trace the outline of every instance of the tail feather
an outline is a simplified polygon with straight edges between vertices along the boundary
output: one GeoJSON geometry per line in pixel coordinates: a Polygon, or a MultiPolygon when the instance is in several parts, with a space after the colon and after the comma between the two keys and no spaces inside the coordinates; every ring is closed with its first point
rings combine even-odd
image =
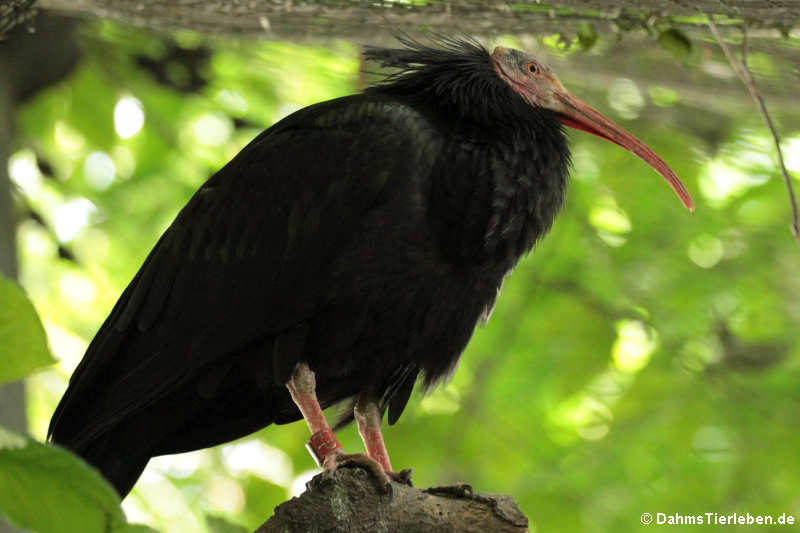
{"type": "Polygon", "coordinates": [[[87,462],[99,470],[106,480],[115,488],[122,500],[129,493],[143,472],[150,459],[150,455],[133,455],[123,446],[116,446],[105,443],[92,444],[82,455],[87,462]]]}
{"type": "Polygon", "coordinates": [[[98,470],[101,474],[115,489],[122,500],[130,492],[146,466],[151,456],[147,453],[143,453],[127,443],[125,438],[120,438],[120,432],[109,432],[80,449],[75,449],[69,441],[63,442],[59,440],[59,434],[57,430],[51,437],[51,441],[74,452],[90,465],[98,470]]]}

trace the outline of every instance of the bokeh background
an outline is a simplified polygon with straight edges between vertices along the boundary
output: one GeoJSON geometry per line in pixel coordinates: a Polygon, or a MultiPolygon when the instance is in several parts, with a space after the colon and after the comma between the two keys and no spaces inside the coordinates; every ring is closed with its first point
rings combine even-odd
{"type": "MultiPolygon", "coordinates": [[[[580,132],[571,133],[574,165],[567,203],[552,231],[507,281],[490,322],[476,331],[452,382],[423,398],[416,392],[400,422],[384,432],[396,468],[414,467],[414,483],[421,487],[465,481],[480,491],[513,494],[537,532],[648,531],[639,518],[642,512],[800,514],[800,334],[800,248],[787,229],[791,215],[769,131],[712,39],[670,30],[632,41],[584,27],[574,33],[491,37],[485,42],[525,49],[547,61],[569,89],[650,144],[683,178],[696,200],[696,213],[688,214],[652,169],[616,146],[580,132]]],[[[290,112],[315,102],[359,91],[371,78],[354,42],[336,40],[307,43],[212,37],[192,32],[153,33],[108,22],[89,22],[78,27],[80,58],[70,76],[15,107],[15,134],[8,166],[18,223],[19,279],[42,318],[57,364],[26,380],[26,405],[30,434],[43,441],[49,418],[89,341],[159,236],[198,186],[262,130],[290,112]]],[[[167,532],[213,532],[206,516],[221,516],[252,530],[269,517],[275,505],[300,492],[315,469],[304,447],[308,429],[301,423],[267,429],[219,448],[154,459],[123,506],[129,518],[167,532]]],[[[800,187],[800,111],[783,76],[797,80],[800,37],[787,33],[778,49],[753,47],[747,60],[766,89],[795,185],[800,187]]],[[[339,436],[347,451],[361,450],[356,430],[348,427],[339,436]]],[[[750,525],[725,530],[755,531],[750,525]]]]}

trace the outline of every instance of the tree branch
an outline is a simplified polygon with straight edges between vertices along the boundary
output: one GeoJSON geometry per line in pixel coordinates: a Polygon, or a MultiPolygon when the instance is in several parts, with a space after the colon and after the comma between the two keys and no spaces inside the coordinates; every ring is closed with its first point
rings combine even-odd
{"type": "Polygon", "coordinates": [[[388,532],[417,533],[449,533],[455,531],[467,533],[520,533],[528,531],[528,521],[509,496],[474,494],[468,485],[434,488],[422,490],[394,482],[390,493],[383,493],[372,474],[363,468],[344,466],[335,471],[330,480],[321,474],[313,478],[302,495],[278,506],[273,516],[254,533],[361,533],[388,532]]]}
{"type": "MultiPolygon", "coordinates": [[[[389,36],[398,31],[417,31],[431,28],[444,33],[463,33],[478,35],[554,33],[564,26],[574,27],[583,21],[610,28],[642,28],[656,21],[668,21],[670,25],[688,29],[705,27],[696,15],[698,9],[724,16],[730,24],[752,21],[775,34],[789,29],[800,20],[800,6],[792,2],[754,2],[750,0],[704,0],[698,2],[647,0],[633,0],[623,3],[612,0],[573,0],[569,2],[541,2],[537,0],[433,0],[424,3],[364,2],[357,0],[257,0],[226,2],[215,0],[39,0],[34,4],[41,10],[77,16],[109,18],[148,28],[187,29],[209,33],[291,38],[345,38],[363,41],[389,36]]],[[[15,9],[0,10],[0,29],[27,19],[34,3],[30,0],[7,0],[15,9]]]]}
{"type": "Polygon", "coordinates": [[[772,135],[784,181],[787,188],[792,211],[792,222],[790,226],[793,235],[800,243],[800,217],[791,179],[785,164],[780,144],[780,139],[766,106],[763,98],[746,63],[747,40],[746,35],[743,45],[743,61],[737,60],[722,37],[711,15],[708,15],[708,25],[732,67],[749,91],[772,135]]]}

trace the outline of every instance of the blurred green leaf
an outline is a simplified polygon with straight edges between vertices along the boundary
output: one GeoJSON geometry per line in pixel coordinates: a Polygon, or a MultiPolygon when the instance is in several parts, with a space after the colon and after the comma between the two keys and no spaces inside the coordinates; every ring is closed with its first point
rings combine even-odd
{"type": "Polygon", "coordinates": [[[158,533],[156,530],[145,525],[141,524],[131,524],[127,523],[119,526],[113,529],[112,533],[158,533]]]}
{"type": "MultiPolygon", "coordinates": [[[[249,475],[238,480],[245,494],[246,504],[245,510],[237,517],[253,530],[260,526],[269,516],[276,505],[287,499],[287,489],[256,476],[249,475]]],[[[301,446],[290,448],[291,444],[284,449],[288,451],[300,451],[301,457],[297,464],[302,465],[302,461],[308,461],[307,451],[301,446]],[[306,452],[304,457],[301,452],[306,452]]],[[[305,433],[292,442],[299,443],[304,442],[305,433]]],[[[290,432],[282,432],[284,436],[291,437],[290,432]]],[[[297,429],[306,430],[301,427],[297,429]]]]}
{"type": "Polygon", "coordinates": [[[682,61],[688,59],[692,50],[692,45],[691,41],[685,32],[674,28],[671,28],[660,33],[657,39],[659,45],[677,59],[682,61]]]}
{"type": "Polygon", "coordinates": [[[117,530],[125,525],[125,518],[119,505],[119,499],[113,488],[102,478],[98,472],[67,451],[54,446],[45,445],[0,427],[0,511],[14,526],[40,533],[60,533],[64,532],[101,533],[117,530]]]}
{"type": "Polygon", "coordinates": [[[13,282],[0,274],[0,357],[4,363],[0,367],[0,383],[21,379],[36,369],[56,362],[48,348],[46,335],[41,322],[33,306],[21,288],[13,282]]]}
{"type": "Polygon", "coordinates": [[[622,17],[614,22],[616,26],[622,32],[628,32],[636,28],[642,27],[639,21],[629,18],[622,17]]]}
{"type": "Polygon", "coordinates": [[[670,88],[659,86],[652,86],[647,89],[652,102],[656,105],[662,107],[670,107],[676,104],[681,99],[677,92],[670,88]]]}
{"type": "Polygon", "coordinates": [[[579,45],[584,51],[588,51],[593,48],[597,41],[598,36],[594,24],[587,22],[581,22],[577,27],[579,45]]]}
{"type": "Polygon", "coordinates": [[[251,530],[248,529],[243,526],[234,523],[221,516],[211,515],[206,515],[206,522],[211,533],[250,533],[251,530]]]}

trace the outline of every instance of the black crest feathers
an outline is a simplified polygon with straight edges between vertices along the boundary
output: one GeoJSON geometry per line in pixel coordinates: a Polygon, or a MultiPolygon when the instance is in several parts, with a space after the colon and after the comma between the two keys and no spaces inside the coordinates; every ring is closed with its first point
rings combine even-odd
{"type": "Polygon", "coordinates": [[[475,39],[467,37],[450,37],[444,36],[432,38],[432,45],[427,45],[407,36],[398,36],[397,40],[405,47],[401,48],[388,48],[369,46],[364,47],[364,55],[366,59],[380,62],[380,66],[401,69],[400,71],[389,76],[385,81],[390,82],[406,74],[414,72],[435,70],[443,67],[449,69],[463,67],[471,67],[482,64],[488,65],[488,52],[482,44],[475,39]]]}
{"type": "Polygon", "coordinates": [[[408,37],[402,36],[397,39],[404,47],[398,48],[365,47],[364,54],[366,59],[377,61],[382,67],[399,69],[385,77],[368,90],[396,97],[410,104],[434,103],[439,109],[449,111],[461,117],[467,117],[481,121],[501,121],[505,115],[518,115],[523,107],[529,107],[496,73],[490,61],[489,51],[478,41],[472,38],[435,36],[428,45],[408,37]]]}

